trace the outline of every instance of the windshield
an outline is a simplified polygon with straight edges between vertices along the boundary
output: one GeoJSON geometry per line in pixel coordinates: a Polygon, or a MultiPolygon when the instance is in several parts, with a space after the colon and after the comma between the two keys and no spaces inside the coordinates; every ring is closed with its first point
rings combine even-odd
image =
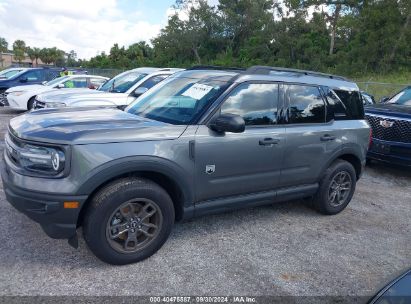
{"type": "Polygon", "coordinates": [[[47,82],[48,83],[43,84],[47,86],[52,86],[64,81],[70,77],[71,76],[62,76],[64,77],[59,77],[47,82]]]}
{"type": "Polygon", "coordinates": [[[143,78],[148,74],[146,74],[140,73],[136,71],[129,71],[131,72],[126,72],[119,75],[111,79],[102,85],[98,90],[108,92],[120,93],[124,93],[128,90],[143,78]]]}
{"type": "Polygon", "coordinates": [[[388,100],[387,103],[394,104],[404,105],[411,106],[411,87],[409,87],[398,93],[388,100]]]}
{"type": "Polygon", "coordinates": [[[129,113],[164,122],[179,125],[184,124],[189,124],[196,120],[203,112],[225,89],[230,84],[226,81],[222,81],[216,76],[203,79],[195,78],[186,78],[182,77],[176,78],[168,78],[130,105],[125,111],[129,113]]]}
{"type": "Polygon", "coordinates": [[[22,71],[22,70],[17,69],[15,70],[5,70],[1,72],[0,73],[0,77],[9,79],[10,78],[16,74],[22,71]]]}

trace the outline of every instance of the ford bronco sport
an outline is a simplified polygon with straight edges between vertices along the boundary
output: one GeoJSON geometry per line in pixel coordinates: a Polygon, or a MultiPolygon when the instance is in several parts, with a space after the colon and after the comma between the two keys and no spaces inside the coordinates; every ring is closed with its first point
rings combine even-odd
{"type": "Polygon", "coordinates": [[[82,226],[85,240],[93,253],[103,261],[114,264],[125,264],[142,260],[156,252],[167,239],[175,221],[215,212],[294,199],[305,198],[319,213],[331,215],[341,212],[350,201],[365,163],[371,130],[364,118],[363,106],[357,85],[341,77],[305,71],[256,66],[245,70],[198,67],[172,75],[124,110],[112,109],[46,109],[25,114],[11,120],[5,140],[6,146],[1,174],[7,199],[16,208],[41,225],[44,231],[52,238],[67,238],[72,246],[77,246],[77,228],[82,226]]]}

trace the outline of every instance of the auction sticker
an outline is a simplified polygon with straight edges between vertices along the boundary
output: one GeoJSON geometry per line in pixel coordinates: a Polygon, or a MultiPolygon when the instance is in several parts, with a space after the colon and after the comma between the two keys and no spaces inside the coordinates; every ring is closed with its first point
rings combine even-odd
{"type": "Polygon", "coordinates": [[[211,86],[196,83],[188,89],[183,93],[181,94],[184,96],[190,97],[194,99],[199,100],[201,99],[213,89],[213,87],[211,86]]]}

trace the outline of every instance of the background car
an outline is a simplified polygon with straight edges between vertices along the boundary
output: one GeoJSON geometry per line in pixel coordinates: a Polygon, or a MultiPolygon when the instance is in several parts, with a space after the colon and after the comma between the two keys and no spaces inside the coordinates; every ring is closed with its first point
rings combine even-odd
{"type": "Polygon", "coordinates": [[[371,304],[390,304],[411,303],[411,269],[409,269],[380,290],[368,303],[371,304]]]}
{"type": "Polygon", "coordinates": [[[376,104],[376,102],[374,96],[366,92],[362,91],[360,92],[362,97],[363,103],[365,105],[369,105],[376,104]]]}
{"type": "Polygon", "coordinates": [[[0,80],[0,104],[4,106],[7,102],[7,99],[5,93],[6,90],[12,87],[21,85],[40,84],[45,81],[49,81],[58,77],[60,73],[61,69],[55,68],[28,68],[14,75],[7,79],[0,80]]]}
{"type": "Polygon", "coordinates": [[[138,68],[124,72],[111,79],[95,91],[87,92],[76,92],[72,91],[68,92],[47,92],[44,94],[39,94],[35,99],[35,105],[34,109],[64,107],[85,107],[100,106],[115,107],[123,109],[138,97],[157,84],[174,73],[184,70],[175,68],[138,68]]]}
{"type": "Polygon", "coordinates": [[[58,89],[68,88],[77,89],[97,89],[108,80],[108,78],[94,75],[73,75],[71,76],[65,76],[57,78],[45,83],[13,87],[5,91],[7,99],[8,106],[15,109],[24,110],[29,110],[33,108],[35,96],[41,93],[58,89]]]}
{"type": "Polygon", "coordinates": [[[24,68],[8,68],[10,69],[6,69],[0,72],[0,80],[3,79],[7,79],[20,72],[26,69],[24,68]]]}
{"type": "Polygon", "coordinates": [[[373,159],[401,165],[411,166],[411,87],[407,87],[383,103],[365,107],[366,117],[373,131],[372,142],[367,155],[368,159],[373,159]]]}

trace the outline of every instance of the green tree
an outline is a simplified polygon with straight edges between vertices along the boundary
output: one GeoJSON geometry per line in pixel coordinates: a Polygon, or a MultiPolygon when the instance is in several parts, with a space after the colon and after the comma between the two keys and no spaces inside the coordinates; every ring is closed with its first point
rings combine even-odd
{"type": "Polygon", "coordinates": [[[5,38],[0,37],[0,63],[2,68],[3,66],[3,62],[2,53],[7,52],[8,48],[8,43],[5,38]]]}
{"type": "Polygon", "coordinates": [[[25,59],[26,44],[25,43],[23,40],[16,40],[13,44],[13,51],[15,59],[17,59],[20,64],[21,62],[21,61],[25,59]]]}

